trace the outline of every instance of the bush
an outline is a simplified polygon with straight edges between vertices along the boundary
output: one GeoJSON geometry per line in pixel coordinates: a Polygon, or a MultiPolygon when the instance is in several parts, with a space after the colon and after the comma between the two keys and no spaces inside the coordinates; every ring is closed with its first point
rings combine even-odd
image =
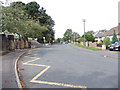
{"type": "Polygon", "coordinates": [[[117,36],[115,32],[115,29],[114,31],[112,41],[112,43],[114,43],[118,41],[117,36]]]}
{"type": "Polygon", "coordinates": [[[85,42],[87,40],[81,37],[80,39],[79,37],[79,42],[85,42]]]}
{"type": "Polygon", "coordinates": [[[106,45],[107,48],[109,44],[110,46],[111,42],[109,37],[105,37],[103,41],[103,44],[106,45]]]}

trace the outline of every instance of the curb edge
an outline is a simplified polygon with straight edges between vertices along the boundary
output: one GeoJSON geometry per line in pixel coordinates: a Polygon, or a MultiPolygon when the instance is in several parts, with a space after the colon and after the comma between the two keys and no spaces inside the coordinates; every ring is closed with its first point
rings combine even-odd
{"type": "Polygon", "coordinates": [[[22,88],[22,86],[20,82],[20,80],[18,76],[17,67],[17,63],[21,56],[27,52],[24,52],[18,56],[15,62],[15,74],[18,87],[18,88],[22,88]]]}

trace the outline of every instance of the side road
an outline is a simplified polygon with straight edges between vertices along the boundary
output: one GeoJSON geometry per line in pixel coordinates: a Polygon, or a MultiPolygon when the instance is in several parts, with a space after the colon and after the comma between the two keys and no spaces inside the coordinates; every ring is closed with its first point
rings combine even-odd
{"type": "Polygon", "coordinates": [[[17,50],[15,51],[14,51],[2,56],[2,73],[1,71],[2,75],[2,88],[18,88],[17,77],[16,79],[16,74],[15,71],[16,73],[15,68],[16,67],[15,64],[16,60],[20,57],[20,55],[24,54],[27,50],[17,50]]]}

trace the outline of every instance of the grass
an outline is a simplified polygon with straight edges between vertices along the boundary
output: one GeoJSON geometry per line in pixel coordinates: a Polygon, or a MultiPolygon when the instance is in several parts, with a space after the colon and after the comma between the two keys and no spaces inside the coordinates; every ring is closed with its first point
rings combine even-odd
{"type": "Polygon", "coordinates": [[[75,44],[71,43],[74,45],[80,47],[91,50],[96,51],[101,51],[102,49],[90,47],[87,47],[79,44],[75,44]]]}

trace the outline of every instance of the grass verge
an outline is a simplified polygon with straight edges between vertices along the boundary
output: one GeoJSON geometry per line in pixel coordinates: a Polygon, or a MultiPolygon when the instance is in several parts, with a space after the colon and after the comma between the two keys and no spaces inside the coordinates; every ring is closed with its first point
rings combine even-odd
{"type": "Polygon", "coordinates": [[[79,44],[75,44],[71,43],[74,45],[80,47],[91,50],[96,51],[101,51],[102,49],[90,47],[87,47],[79,44]]]}

